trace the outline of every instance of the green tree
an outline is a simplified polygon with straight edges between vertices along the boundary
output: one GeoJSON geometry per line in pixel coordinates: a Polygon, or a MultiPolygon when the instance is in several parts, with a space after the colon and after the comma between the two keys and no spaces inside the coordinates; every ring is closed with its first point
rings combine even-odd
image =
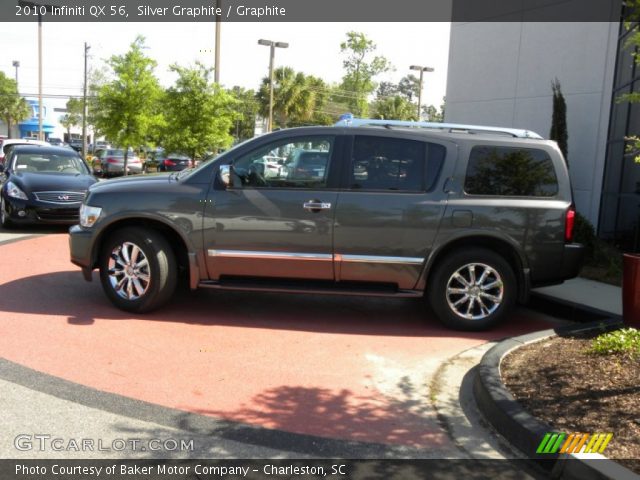
{"type": "MultiPolygon", "coordinates": [[[[280,67],[274,71],[274,104],[273,108],[274,124],[279,127],[284,128],[293,125],[306,125],[319,123],[326,123],[326,119],[322,116],[321,111],[326,102],[329,95],[329,91],[324,81],[316,77],[308,76],[301,72],[295,72],[291,67],[280,67]]],[[[264,77],[256,96],[259,106],[259,112],[265,118],[269,116],[270,87],[270,77],[264,77]]]]}
{"type": "Polygon", "coordinates": [[[234,86],[230,92],[236,101],[236,109],[237,115],[235,119],[230,132],[235,138],[237,142],[252,138],[255,136],[255,123],[259,108],[259,105],[255,97],[256,93],[252,90],[247,90],[238,86],[234,86]]]}
{"type": "Polygon", "coordinates": [[[374,78],[378,75],[391,69],[391,66],[387,59],[381,56],[375,56],[370,59],[377,46],[362,33],[352,31],[347,33],[347,40],[340,45],[341,52],[347,56],[342,65],[345,71],[342,81],[341,88],[351,93],[348,103],[353,114],[357,116],[366,116],[368,112],[368,96],[375,91],[376,85],[374,78]]]}
{"type": "Polygon", "coordinates": [[[398,85],[392,82],[386,81],[382,81],[378,86],[376,92],[377,99],[382,99],[386,97],[390,97],[398,94],[399,92],[398,85]]]}
{"type": "Polygon", "coordinates": [[[67,113],[60,118],[60,123],[67,131],[68,139],[71,136],[70,131],[72,127],[81,125],[82,119],[83,100],[78,98],[70,98],[66,105],[67,113]]]}
{"type": "Polygon", "coordinates": [[[550,131],[549,138],[556,141],[567,163],[568,163],[568,136],[566,112],[567,112],[565,100],[561,90],[561,85],[557,78],[552,82],[553,100],[553,104],[552,123],[550,131]]]}
{"type": "Polygon", "coordinates": [[[426,105],[422,107],[422,113],[428,122],[435,122],[439,123],[443,122],[444,115],[442,110],[439,111],[434,105],[426,105]]]}
{"type": "Polygon", "coordinates": [[[97,129],[124,150],[124,173],[127,174],[129,147],[138,147],[149,144],[148,136],[153,130],[163,123],[163,117],[159,110],[162,91],[154,74],[156,62],[144,54],[144,37],[138,36],[124,55],[113,55],[107,63],[113,71],[115,79],[98,88],[94,121],[97,129]]]}
{"type": "Polygon", "coordinates": [[[98,100],[99,91],[108,81],[108,72],[103,68],[98,69],[92,69],[89,73],[87,93],[87,125],[93,132],[95,138],[103,134],[99,128],[97,119],[104,116],[99,113],[100,106],[98,100]]]}
{"type": "Polygon", "coordinates": [[[376,101],[374,104],[374,118],[390,120],[416,120],[416,105],[412,103],[404,97],[397,94],[396,96],[384,98],[376,101]]]}
{"type": "Polygon", "coordinates": [[[416,102],[419,97],[420,83],[419,78],[412,74],[409,74],[401,79],[398,85],[398,89],[399,93],[405,97],[411,102],[416,102]]]}
{"type": "Polygon", "coordinates": [[[32,112],[31,108],[24,98],[20,97],[15,80],[8,77],[2,72],[0,72],[0,118],[7,124],[7,136],[11,136],[11,126],[29,117],[32,112]]]}
{"type": "Polygon", "coordinates": [[[194,68],[187,68],[173,65],[169,68],[178,75],[175,85],[167,90],[164,101],[166,123],[161,144],[167,152],[185,153],[194,159],[202,159],[209,153],[230,146],[234,138],[229,134],[237,114],[233,111],[236,103],[232,95],[211,81],[211,70],[198,62],[194,68]]]}

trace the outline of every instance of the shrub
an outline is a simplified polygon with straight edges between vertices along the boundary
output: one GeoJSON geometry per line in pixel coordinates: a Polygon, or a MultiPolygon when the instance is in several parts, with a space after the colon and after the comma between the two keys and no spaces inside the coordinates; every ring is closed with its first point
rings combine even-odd
{"type": "Polygon", "coordinates": [[[574,223],[574,241],[583,244],[586,249],[586,255],[587,259],[593,258],[598,240],[593,225],[583,215],[576,211],[574,223]]]}
{"type": "Polygon", "coordinates": [[[590,348],[588,350],[589,353],[599,355],[606,355],[620,353],[634,355],[640,354],[640,330],[633,328],[626,328],[602,334],[592,340],[590,348]]]}

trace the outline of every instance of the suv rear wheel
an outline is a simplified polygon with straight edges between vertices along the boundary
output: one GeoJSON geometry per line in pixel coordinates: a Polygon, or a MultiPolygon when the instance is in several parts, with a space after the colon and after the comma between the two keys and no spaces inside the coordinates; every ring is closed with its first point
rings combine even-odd
{"type": "Polygon", "coordinates": [[[513,269],[503,257],[490,250],[479,248],[468,249],[455,251],[437,265],[427,287],[427,295],[431,306],[441,321],[447,326],[455,329],[473,331],[488,329],[503,319],[512,309],[516,299],[517,283],[513,269]]]}
{"type": "Polygon", "coordinates": [[[174,254],[165,238],[158,233],[137,228],[125,228],[114,233],[103,245],[100,257],[100,276],[103,288],[108,297],[121,309],[132,312],[143,313],[158,308],[170,298],[176,287],[177,267],[174,254]]]}

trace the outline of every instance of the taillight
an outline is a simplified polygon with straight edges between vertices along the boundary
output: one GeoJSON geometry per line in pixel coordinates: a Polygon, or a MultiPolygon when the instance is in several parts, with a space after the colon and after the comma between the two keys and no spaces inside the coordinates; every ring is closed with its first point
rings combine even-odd
{"type": "Polygon", "coordinates": [[[575,213],[575,209],[572,205],[566,212],[565,225],[565,241],[569,243],[573,241],[573,235],[575,219],[576,211],[575,213]]]}
{"type": "Polygon", "coordinates": [[[117,159],[112,157],[108,157],[106,160],[107,163],[114,163],[112,164],[118,163],[118,161],[117,159]]]}
{"type": "Polygon", "coordinates": [[[176,164],[177,163],[169,159],[165,159],[163,163],[164,163],[165,166],[175,166],[176,164]]]}

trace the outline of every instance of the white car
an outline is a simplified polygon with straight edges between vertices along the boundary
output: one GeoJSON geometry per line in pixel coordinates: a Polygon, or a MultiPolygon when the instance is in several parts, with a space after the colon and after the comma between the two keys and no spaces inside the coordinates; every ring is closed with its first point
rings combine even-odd
{"type": "Polygon", "coordinates": [[[264,166],[264,172],[263,176],[266,178],[278,178],[282,176],[283,165],[285,160],[281,157],[266,155],[261,159],[256,160],[252,163],[257,163],[264,166]]]}
{"type": "Polygon", "coordinates": [[[0,139],[0,163],[4,163],[5,156],[10,146],[15,145],[32,145],[51,146],[48,142],[31,139],[24,139],[7,138],[3,139],[0,139]]]}

